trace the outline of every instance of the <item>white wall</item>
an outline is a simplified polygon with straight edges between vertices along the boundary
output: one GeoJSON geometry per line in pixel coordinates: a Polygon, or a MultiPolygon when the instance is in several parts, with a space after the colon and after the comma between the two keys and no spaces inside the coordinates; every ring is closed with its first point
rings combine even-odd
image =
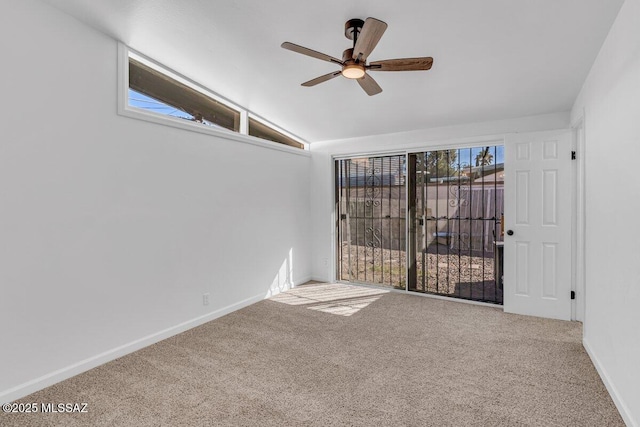
{"type": "Polygon", "coordinates": [[[464,124],[454,126],[341,140],[324,141],[312,144],[312,175],[311,179],[312,191],[312,222],[314,226],[312,233],[312,275],[314,279],[326,281],[333,280],[335,226],[333,218],[334,188],[333,183],[332,155],[342,155],[372,153],[439,148],[447,146],[474,145],[480,146],[487,142],[502,144],[505,134],[517,132],[530,132],[570,128],[569,112],[563,112],[543,115],[496,121],[464,124]]]}
{"type": "Polygon", "coordinates": [[[9,401],[78,372],[246,304],[257,301],[272,291],[271,284],[301,283],[310,277],[310,252],[308,232],[310,156],[297,155],[123,117],[117,115],[117,42],[36,0],[23,0],[4,5],[0,18],[0,94],[0,323],[3,333],[0,349],[0,402],[9,401]],[[203,306],[202,295],[210,292],[210,305],[203,306]]]}
{"type": "Polygon", "coordinates": [[[626,0],[596,60],[572,111],[572,120],[577,121],[584,113],[586,145],[585,160],[586,172],[586,311],[584,343],[628,425],[640,426],[640,274],[637,264],[640,259],[640,229],[637,225],[640,208],[640,179],[637,172],[640,156],[640,0],[626,0]]]}

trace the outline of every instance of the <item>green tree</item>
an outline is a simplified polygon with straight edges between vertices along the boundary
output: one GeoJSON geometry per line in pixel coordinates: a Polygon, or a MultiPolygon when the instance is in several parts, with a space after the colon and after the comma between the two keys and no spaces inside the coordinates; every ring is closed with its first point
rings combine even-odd
{"type": "Polygon", "coordinates": [[[490,147],[486,147],[478,153],[475,158],[475,166],[486,166],[492,164],[493,160],[493,156],[490,152],[490,147]]]}
{"type": "Polygon", "coordinates": [[[418,159],[418,169],[419,171],[422,167],[421,161],[424,161],[424,165],[427,175],[427,179],[452,177],[453,176],[457,176],[457,158],[458,152],[455,148],[450,150],[444,150],[427,152],[423,160],[420,156],[418,159]]]}

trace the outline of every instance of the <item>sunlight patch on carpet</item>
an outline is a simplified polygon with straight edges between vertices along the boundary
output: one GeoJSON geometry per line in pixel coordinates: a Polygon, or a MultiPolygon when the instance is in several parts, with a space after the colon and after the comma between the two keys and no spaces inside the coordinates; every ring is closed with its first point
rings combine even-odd
{"type": "Polygon", "coordinates": [[[309,309],[342,316],[350,316],[367,307],[389,291],[380,289],[376,289],[340,284],[328,284],[324,285],[301,286],[271,297],[270,300],[290,305],[306,305],[309,309]]]}

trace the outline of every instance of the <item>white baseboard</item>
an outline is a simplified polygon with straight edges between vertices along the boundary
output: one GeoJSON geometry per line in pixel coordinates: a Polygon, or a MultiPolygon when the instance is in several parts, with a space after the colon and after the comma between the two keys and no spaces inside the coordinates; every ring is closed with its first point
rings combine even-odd
{"type": "Polygon", "coordinates": [[[270,298],[283,292],[287,291],[303,284],[311,280],[310,276],[305,276],[293,281],[287,281],[283,283],[272,283],[269,289],[266,293],[264,297],[266,299],[270,298]]]}
{"type": "Polygon", "coordinates": [[[54,384],[126,355],[175,335],[260,301],[264,299],[264,295],[257,295],[190,320],[107,351],[45,375],[4,391],[0,392],[0,404],[14,401],[54,384]]]}
{"type": "Polygon", "coordinates": [[[628,427],[639,427],[638,423],[634,421],[626,405],[620,397],[618,392],[598,358],[593,351],[585,338],[583,338],[583,346],[589,356],[611,397],[623,420],[628,427]]]}

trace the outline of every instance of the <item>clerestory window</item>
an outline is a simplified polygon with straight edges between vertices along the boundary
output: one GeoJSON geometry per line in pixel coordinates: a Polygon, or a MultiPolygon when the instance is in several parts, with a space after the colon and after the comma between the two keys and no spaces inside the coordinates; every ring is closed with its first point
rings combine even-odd
{"type": "Polygon", "coordinates": [[[125,69],[121,71],[121,93],[126,92],[122,97],[120,110],[121,114],[168,125],[217,135],[231,131],[240,137],[232,139],[254,143],[261,140],[274,148],[270,142],[304,150],[306,145],[298,138],[241,107],[140,55],[121,44],[121,58],[125,69]]]}

